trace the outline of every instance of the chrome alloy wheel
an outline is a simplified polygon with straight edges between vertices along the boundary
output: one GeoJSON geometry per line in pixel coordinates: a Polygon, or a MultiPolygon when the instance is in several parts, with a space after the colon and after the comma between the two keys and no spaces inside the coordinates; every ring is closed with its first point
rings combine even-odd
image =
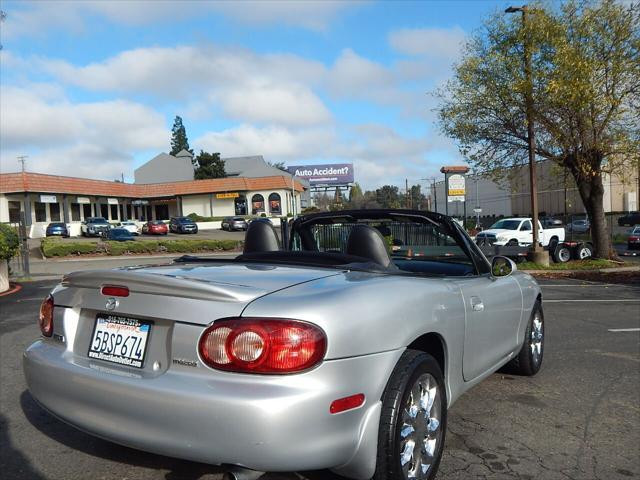
{"type": "Polygon", "coordinates": [[[541,315],[539,311],[537,311],[534,316],[532,320],[531,333],[530,345],[532,356],[533,361],[536,365],[540,363],[542,355],[544,338],[544,327],[541,315]]]}
{"type": "Polygon", "coordinates": [[[419,377],[413,385],[403,407],[399,440],[400,462],[405,479],[427,479],[432,465],[437,460],[436,456],[442,437],[442,430],[440,426],[442,415],[442,403],[436,379],[428,372],[419,377]]]}

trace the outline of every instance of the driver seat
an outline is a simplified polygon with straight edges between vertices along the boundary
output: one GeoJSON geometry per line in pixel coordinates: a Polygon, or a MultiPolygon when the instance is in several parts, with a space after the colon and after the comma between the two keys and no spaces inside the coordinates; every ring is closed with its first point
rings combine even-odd
{"type": "Polygon", "coordinates": [[[246,233],[243,251],[243,254],[267,252],[271,252],[280,250],[279,241],[272,225],[266,221],[255,220],[250,223],[246,233]]]}
{"type": "Polygon", "coordinates": [[[389,268],[392,264],[385,241],[379,231],[369,226],[360,224],[362,225],[356,225],[352,228],[347,241],[346,252],[347,254],[365,258],[385,268],[389,268]]]}

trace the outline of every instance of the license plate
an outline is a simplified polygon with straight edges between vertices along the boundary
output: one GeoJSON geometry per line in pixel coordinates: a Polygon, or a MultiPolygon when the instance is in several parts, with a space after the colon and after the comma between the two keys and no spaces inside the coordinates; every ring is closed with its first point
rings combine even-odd
{"type": "Polygon", "coordinates": [[[151,327],[151,323],[132,318],[103,314],[97,314],[88,355],[88,357],[138,368],[142,368],[144,361],[148,337],[151,327]]]}

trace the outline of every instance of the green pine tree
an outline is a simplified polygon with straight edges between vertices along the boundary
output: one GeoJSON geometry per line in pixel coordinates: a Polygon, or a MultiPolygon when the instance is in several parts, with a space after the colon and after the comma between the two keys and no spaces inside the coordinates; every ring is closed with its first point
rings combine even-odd
{"type": "Polygon", "coordinates": [[[180,116],[176,116],[174,122],[172,129],[171,148],[170,154],[174,156],[184,149],[191,153],[192,157],[194,153],[192,149],[190,148],[184,125],[180,116]]]}
{"type": "Polygon", "coordinates": [[[195,171],[194,172],[194,179],[198,180],[203,179],[222,178],[226,177],[225,164],[224,160],[221,159],[219,153],[209,153],[202,151],[194,158],[195,171]]]}

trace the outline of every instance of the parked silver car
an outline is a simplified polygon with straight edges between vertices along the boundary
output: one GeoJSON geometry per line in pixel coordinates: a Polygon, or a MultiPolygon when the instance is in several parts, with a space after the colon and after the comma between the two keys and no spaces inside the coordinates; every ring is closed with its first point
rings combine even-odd
{"type": "Polygon", "coordinates": [[[236,216],[237,217],[226,217],[222,219],[221,225],[221,229],[231,231],[238,230],[242,230],[246,231],[248,227],[248,224],[245,218],[236,216]]]}
{"type": "Polygon", "coordinates": [[[169,265],[79,272],[66,276],[41,305],[40,322],[42,337],[25,350],[23,366],[30,393],[43,407],[70,424],[108,440],[155,453],[226,466],[241,478],[258,478],[262,472],[331,469],[347,477],[359,479],[434,479],[444,447],[448,407],[465,391],[501,367],[525,376],[539,371],[544,354],[544,321],[540,288],[532,277],[518,270],[508,258],[494,257],[491,265],[464,231],[447,216],[401,209],[320,213],[296,218],[283,250],[271,224],[252,221],[247,232],[243,254],[232,260],[184,257],[169,265]]]}

